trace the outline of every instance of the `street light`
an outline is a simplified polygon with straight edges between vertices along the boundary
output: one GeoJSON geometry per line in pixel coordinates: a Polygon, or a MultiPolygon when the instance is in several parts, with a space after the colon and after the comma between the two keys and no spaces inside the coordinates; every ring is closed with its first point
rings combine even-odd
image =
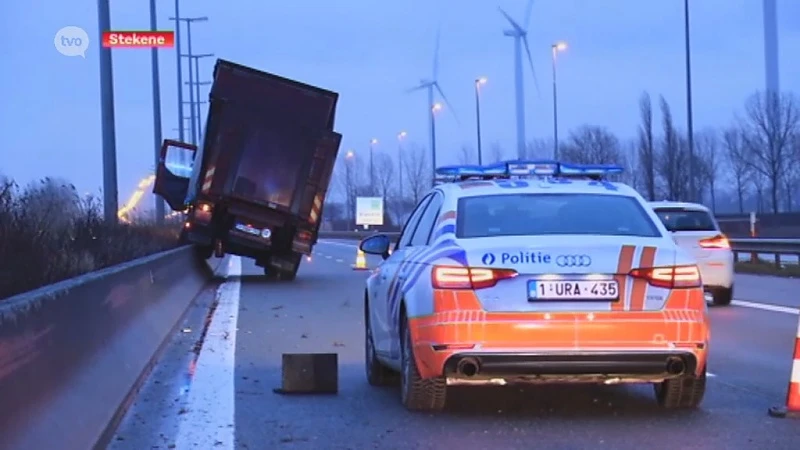
{"type": "Polygon", "coordinates": [[[348,150],[345,155],[346,160],[347,159],[350,159],[354,157],[355,154],[353,150],[348,150]]]}
{"type": "Polygon", "coordinates": [[[402,131],[397,135],[398,143],[398,154],[399,176],[399,188],[400,198],[403,199],[403,171],[402,173],[403,167],[403,157],[402,144],[403,140],[407,137],[407,131],[402,131]]]}
{"type": "Polygon", "coordinates": [[[436,186],[436,178],[435,174],[436,168],[436,125],[435,114],[443,109],[443,104],[436,102],[438,103],[433,104],[431,108],[432,113],[431,116],[431,135],[432,147],[431,151],[432,159],[432,186],[436,186]]]}
{"type": "Polygon", "coordinates": [[[556,76],[557,58],[558,53],[567,50],[567,42],[560,41],[551,45],[552,54],[553,100],[553,115],[554,137],[554,154],[553,158],[557,161],[558,157],[559,143],[558,136],[558,121],[557,98],[557,80],[556,76]]]}
{"type": "Polygon", "coordinates": [[[476,118],[477,138],[478,165],[482,165],[482,152],[481,131],[480,98],[480,86],[486,84],[488,80],[486,77],[480,77],[475,80],[475,83],[476,118]]]}
{"type": "Polygon", "coordinates": [[[374,155],[373,157],[374,150],[374,146],[378,144],[378,140],[376,138],[372,138],[370,141],[370,189],[374,189],[375,182],[374,175],[374,155]]]}

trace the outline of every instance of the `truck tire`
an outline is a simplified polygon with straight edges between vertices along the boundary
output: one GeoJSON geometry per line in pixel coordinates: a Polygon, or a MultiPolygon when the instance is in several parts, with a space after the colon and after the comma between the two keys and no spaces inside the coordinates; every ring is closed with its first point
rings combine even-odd
{"type": "Polygon", "coordinates": [[[267,263],[264,267],[265,276],[268,280],[279,281],[291,281],[295,280],[299,267],[302,258],[301,254],[292,253],[290,256],[285,258],[287,260],[292,262],[293,269],[279,269],[267,263]]]}
{"type": "Polygon", "coordinates": [[[213,247],[205,245],[195,245],[194,248],[195,255],[199,258],[205,260],[211,258],[213,251],[213,247]]]}

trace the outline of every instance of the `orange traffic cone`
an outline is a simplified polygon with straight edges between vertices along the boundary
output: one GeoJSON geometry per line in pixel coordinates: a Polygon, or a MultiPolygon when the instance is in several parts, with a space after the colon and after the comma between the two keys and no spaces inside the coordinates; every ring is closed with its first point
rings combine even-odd
{"type": "Polygon", "coordinates": [[[794,351],[792,367],[786,402],[786,406],[781,406],[770,408],[769,415],[773,417],[783,418],[785,417],[800,418],[800,316],[798,319],[798,327],[795,339],[794,351]]]}
{"type": "Polygon", "coordinates": [[[353,269],[356,270],[368,270],[367,266],[366,265],[366,260],[364,252],[360,249],[357,250],[357,255],[355,265],[353,265],[353,269]]]}

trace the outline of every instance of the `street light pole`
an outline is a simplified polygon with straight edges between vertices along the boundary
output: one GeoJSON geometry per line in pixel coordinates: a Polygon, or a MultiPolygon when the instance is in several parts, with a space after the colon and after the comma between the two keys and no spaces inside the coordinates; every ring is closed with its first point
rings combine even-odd
{"type": "MultiPolygon", "coordinates": [[[[152,84],[153,110],[154,130],[154,160],[156,171],[159,163],[162,135],[160,85],[158,51],[157,47],[152,47],[151,52],[152,84]]],[[[155,211],[157,223],[163,223],[165,212],[165,207],[163,199],[155,195],[155,211]]],[[[157,31],[157,20],[155,0],[150,0],[150,27],[151,31],[157,31]]]]}
{"type": "Polygon", "coordinates": [[[403,185],[403,154],[402,143],[404,139],[407,135],[407,131],[401,131],[398,135],[398,155],[399,177],[399,191],[401,200],[402,202],[404,192],[403,185]]]}
{"type": "MultiPolygon", "coordinates": [[[[180,18],[174,18],[174,17],[169,20],[175,20],[177,25],[181,21],[186,22],[187,28],[187,54],[182,54],[179,52],[179,58],[184,56],[188,57],[189,65],[188,63],[190,90],[189,89],[190,99],[190,117],[192,117],[191,124],[191,138],[193,144],[197,145],[197,134],[195,114],[194,103],[194,91],[191,87],[194,81],[192,62],[192,47],[191,24],[195,22],[203,22],[208,21],[208,17],[180,18]]],[[[183,87],[179,85],[179,90],[183,87]]],[[[179,25],[175,27],[179,29],[179,25]]]]}
{"type": "Polygon", "coordinates": [[[434,103],[431,108],[431,138],[433,146],[432,155],[432,186],[435,186],[436,176],[436,150],[435,152],[436,144],[436,127],[435,129],[436,119],[435,121],[436,112],[441,111],[443,107],[441,103],[434,103]]]}
{"type": "Polygon", "coordinates": [[[482,150],[481,127],[481,121],[480,94],[480,86],[484,84],[488,81],[486,77],[481,77],[475,80],[475,89],[476,111],[477,144],[477,149],[478,165],[482,165],[482,150]]]}
{"type": "MultiPolygon", "coordinates": [[[[111,53],[111,48],[100,47],[99,56],[101,107],[103,183],[104,209],[104,218],[107,223],[118,223],[118,195],[115,126],[113,81],[113,73],[111,53]]],[[[99,41],[102,42],[102,34],[110,29],[110,11],[109,0],[98,0],[98,23],[100,37],[99,41]]]]}
{"type": "Polygon", "coordinates": [[[214,54],[200,54],[198,55],[194,55],[190,58],[194,59],[195,73],[197,78],[194,82],[195,94],[197,100],[196,105],[197,133],[198,137],[198,145],[202,145],[202,124],[200,103],[200,85],[208,85],[212,83],[208,82],[199,82],[199,60],[202,58],[214,57],[214,54]]]}
{"type": "Polygon", "coordinates": [[[553,115],[554,137],[554,146],[553,159],[558,160],[559,145],[558,130],[557,85],[557,56],[559,52],[567,49],[567,44],[564,42],[558,42],[551,45],[552,55],[552,71],[553,93],[553,115]]]}
{"type": "Polygon", "coordinates": [[[377,138],[370,139],[370,148],[369,146],[370,154],[369,164],[370,178],[370,192],[374,192],[375,187],[374,168],[374,147],[378,142],[377,138]]]}
{"type": "Polygon", "coordinates": [[[179,6],[180,0],[175,0],[175,17],[169,20],[175,20],[175,42],[177,66],[177,85],[178,117],[178,125],[179,140],[184,143],[184,133],[183,96],[182,66],[181,53],[181,41],[180,18],[180,10],[179,6]]]}
{"type": "Polygon", "coordinates": [[[687,113],[687,141],[689,153],[689,175],[690,201],[696,201],[695,167],[693,133],[692,100],[691,66],[690,37],[689,4],[688,0],[684,0],[685,38],[686,77],[687,113]]]}

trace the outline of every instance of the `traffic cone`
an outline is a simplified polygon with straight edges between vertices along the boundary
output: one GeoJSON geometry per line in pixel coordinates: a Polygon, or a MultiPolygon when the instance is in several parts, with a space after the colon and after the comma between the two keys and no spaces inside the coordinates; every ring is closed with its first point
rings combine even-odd
{"type": "Polygon", "coordinates": [[[785,406],[777,406],[769,409],[769,415],[773,417],[783,418],[787,417],[796,418],[800,418],[800,316],[798,319],[798,327],[795,340],[792,368],[785,406]]]}
{"type": "Polygon", "coordinates": [[[366,265],[366,260],[364,252],[360,249],[357,250],[357,255],[355,265],[353,265],[353,269],[356,270],[368,270],[367,266],[366,265]]]}

